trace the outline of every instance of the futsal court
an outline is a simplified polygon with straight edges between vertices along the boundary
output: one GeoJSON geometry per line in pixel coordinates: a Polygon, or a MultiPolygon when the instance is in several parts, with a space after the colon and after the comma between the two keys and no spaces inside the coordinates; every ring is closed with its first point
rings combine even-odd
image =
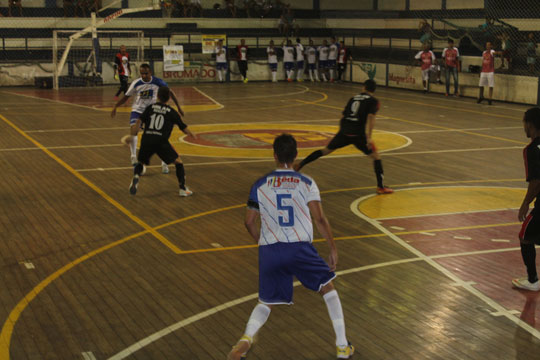
{"type": "MultiPolygon", "coordinates": [[[[184,120],[199,137],[187,140],[177,129],[170,138],[185,163],[188,186],[195,192],[191,198],[179,198],[175,174],[162,175],[159,159],[155,158],[140,182],[136,197],[127,192],[132,176],[129,151],[119,140],[128,133],[130,104],[110,118],[116,87],[50,90],[11,88],[2,90],[0,135],[3,234],[0,243],[0,312],[1,316],[0,359],[224,359],[243,332],[258,292],[257,248],[244,228],[243,219],[249,189],[255,180],[274,169],[271,144],[277,133],[290,132],[298,139],[300,158],[327,144],[337,130],[342,110],[349,98],[361,90],[358,84],[266,83],[171,85],[186,113],[184,120]]],[[[528,106],[513,104],[477,105],[473,98],[460,99],[380,87],[375,94],[381,103],[373,138],[382,155],[386,184],[396,191],[391,195],[376,195],[372,161],[350,146],[310,164],[302,170],[315,179],[321,191],[323,207],[331,224],[339,252],[337,288],[343,306],[348,339],[357,347],[353,359],[540,359],[540,320],[536,310],[539,294],[512,289],[510,279],[526,275],[519,248],[517,212],[526,190],[522,149],[527,143],[521,120],[528,106]]],[[[297,285],[293,306],[276,306],[247,359],[335,359],[334,334],[322,297],[297,285]]],[[[328,247],[316,231],[316,247],[325,259],[328,247]]]]}

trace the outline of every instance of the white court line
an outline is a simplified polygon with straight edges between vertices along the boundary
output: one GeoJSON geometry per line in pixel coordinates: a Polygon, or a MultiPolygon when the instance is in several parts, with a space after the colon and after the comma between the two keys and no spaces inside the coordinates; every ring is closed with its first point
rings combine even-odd
{"type": "Polygon", "coordinates": [[[225,106],[218,102],[214,99],[202,91],[197,88],[198,87],[192,86],[193,90],[194,89],[202,95],[207,98],[215,104],[219,106],[219,108],[215,109],[211,109],[214,110],[219,110],[224,108],[225,106]]]}
{"type": "Polygon", "coordinates": [[[501,305],[471,285],[464,281],[445,267],[435,261],[433,257],[429,257],[409,244],[377,222],[363,214],[358,209],[358,204],[363,201],[377,195],[368,195],[358,199],[351,203],[350,208],[353,213],[389,237],[395,242],[415,255],[420,258],[443,274],[447,277],[452,280],[470,293],[475,296],[494,309],[496,313],[500,313],[505,317],[538,339],[540,339],[540,332],[530,325],[515,316],[501,305]]]}
{"type": "MultiPolygon", "coordinates": [[[[469,214],[480,213],[495,212],[500,211],[511,210],[515,210],[519,208],[501,208],[499,209],[480,210],[476,210],[457,212],[448,212],[444,213],[430,214],[412,215],[400,216],[381,218],[377,218],[378,222],[382,221],[398,219],[414,218],[443,216],[454,215],[469,214]]],[[[415,184],[411,183],[407,185],[421,185],[421,183],[415,184]]],[[[515,187],[507,187],[511,188],[515,189],[515,187]]],[[[527,188],[523,188],[524,191],[527,188]]],[[[423,187],[426,188],[431,188],[429,187],[423,187]]],[[[460,187],[462,186],[457,186],[460,187]]]]}
{"type": "Polygon", "coordinates": [[[84,132],[89,131],[93,131],[124,130],[129,129],[128,125],[121,127],[108,127],[88,128],[84,128],[56,129],[46,129],[28,130],[23,132],[28,133],[40,133],[61,132],[76,132],[80,131],[84,132]]]}
{"type": "Polygon", "coordinates": [[[471,131],[495,130],[519,129],[523,129],[523,127],[521,126],[517,126],[515,127],[498,127],[488,128],[490,127],[482,128],[475,128],[453,129],[446,129],[426,130],[422,130],[400,131],[396,131],[396,133],[401,134],[406,134],[427,133],[452,132],[471,131]]]}
{"type": "MultiPolygon", "coordinates": [[[[156,332],[142,339],[123,350],[112,356],[107,360],[120,360],[129,356],[156,341],[166,336],[191,324],[233,307],[258,298],[258,293],[255,293],[224,303],[180,321],[156,332]]],[[[415,262],[424,261],[427,259],[436,259],[452,257],[469,256],[521,250],[518,246],[513,248],[497,249],[459,253],[447,254],[431,256],[416,257],[380,263],[344,270],[336,272],[336,275],[341,276],[379,268],[415,262]]],[[[472,287],[473,282],[466,282],[460,281],[457,285],[465,287],[472,287]]],[[[292,285],[295,287],[301,284],[297,281],[292,285]]],[[[499,307],[493,307],[500,311],[501,306],[495,303],[499,307]]],[[[504,314],[510,313],[502,307],[504,314]]],[[[519,322],[526,323],[512,316],[519,322]]],[[[529,325],[534,331],[537,331],[529,325]]]]}
{"type": "MultiPolygon", "coordinates": [[[[380,152],[382,156],[390,156],[413,155],[426,154],[443,153],[469,152],[503,150],[510,149],[522,149],[522,146],[513,146],[509,147],[488,148],[478,149],[457,149],[445,150],[425,151],[413,152],[391,153],[380,152]]],[[[233,164],[249,163],[268,162],[274,162],[275,160],[270,157],[265,158],[248,160],[240,160],[218,161],[195,163],[184,163],[184,166],[201,166],[210,165],[233,164]]],[[[113,167],[109,168],[101,168],[79,169],[75,170],[81,172],[98,171],[110,171],[132,169],[132,167],[113,167]]],[[[359,152],[358,154],[342,155],[332,155],[319,158],[319,160],[326,160],[338,158],[366,157],[367,156],[359,152]]],[[[181,154],[181,156],[187,157],[216,158],[216,156],[187,154],[181,154]]],[[[229,156],[226,158],[240,158],[242,157],[229,156]]],[[[28,150],[35,150],[39,148],[31,148],[28,150]]]]}
{"type": "Polygon", "coordinates": [[[87,109],[90,109],[102,112],[103,110],[94,107],[83,105],[57,100],[49,99],[36,96],[29,95],[6,91],[2,91],[3,93],[25,97],[34,99],[43,100],[55,103],[57,103],[79,107],[87,109]]]}
{"type": "MultiPolygon", "coordinates": [[[[44,147],[49,150],[70,149],[75,149],[98,148],[109,147],[126,146],[120,143],[118,144],[109,144],[87,145],[82,145],[64,146],[60,146],[44,147]]],[[[40,150],[42,149],[37,147],[31,148],[33,147],[29,147],[27,148],[20,148],[4,149],[0,149],[0,152],[25,151],[32,150],[40,150]]]]}
{"type": "Polygon", "coordinates": [[[296,92],[285,93],[270,95],[262,95],[247,97],[236,97],[224,98],[223,101],[236,100],[257,99],[262,98],[266,98],[281,97],[286,96],[297,95],[306,93],[310,91],[310,88],[302,85],[295,85],[304,88],[304,90],[296,92]]]}

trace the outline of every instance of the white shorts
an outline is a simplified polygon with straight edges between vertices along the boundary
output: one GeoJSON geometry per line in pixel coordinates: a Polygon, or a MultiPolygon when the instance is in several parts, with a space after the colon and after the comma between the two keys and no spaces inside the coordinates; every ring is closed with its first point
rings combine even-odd
{"type": "Polygon", "coordinates": [[[494,87],[494,73],[492,72],[488,73],[484,72],[481,72],[480,77],[479,86],[481,87],[485,86],[494,87]]]}
{"type": "Polygon", "coordinates": [[[425,81],[429,81],[430,72],[436,72],[437,70],[437,66],[435,65],[431,65],[430,68],[429,68],[422,70],[422,80],[425,81]]]}

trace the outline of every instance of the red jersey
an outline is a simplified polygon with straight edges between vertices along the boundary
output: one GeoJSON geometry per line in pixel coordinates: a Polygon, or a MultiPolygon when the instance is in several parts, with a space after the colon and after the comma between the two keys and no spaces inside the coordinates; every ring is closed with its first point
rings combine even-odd
{"type": "Polygon", "coordinates": [[[129,64],[130,58],[128,53],[123,54],[119,52],[119,53],[116,54],[115,59],[115,64],[117,65],[118,73],[119,75],[124,76],[129,76],[130,74],[130,66],[129,64]]]}
{"type": "Polygon", "coordinates": [[[237,45],[237,60],[240,61],[247,61],[247,56],[248,46],[246,45],[237,45]]]}
{"type": "Polygon", "coordinates": [[[453,48],[445,48],[443,51],[442,56],[445,60],[446,66],[454,68],[458,66],[458,62],[459,52],[457,48],[455,47],[451,47],[453,48]]]}
{"type": "Polygon", "coordinates": [[[338,63],[342,64],[346,64],[347,62],[347,55],[348,51],[346,47],[343,47],[339,49],[338,56],[338,63]]]}
{"type": "Polygon", "coordinates": [[[488,73],[490,73],[494,72],[494,55],[495,51],[493,50],[487,50],[483,52],[482,58],[482,68],[481,72],[488,73]]]}
{"type": "Polygon", "coordinates": [[[421,68],[423,70],[429,69],[433,64],[436,58],[435,57],[434,53],[430,50],[426,51],[420,51],[414,58],[422,61],[421,68]]]}

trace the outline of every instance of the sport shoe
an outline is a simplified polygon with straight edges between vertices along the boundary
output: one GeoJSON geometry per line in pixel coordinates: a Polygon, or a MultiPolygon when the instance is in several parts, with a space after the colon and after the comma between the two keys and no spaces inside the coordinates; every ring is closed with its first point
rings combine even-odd
{"type": "Polygon", "coordinates": [[[162,164],[162,173],[165,174],[169,174],[169,168],[167,164],[162,164]]]}
{"type": "Polygon", "coordinates": [[[139,176],[137,175],[136,174],[133,178],[129,188],[129,191],[131,195],[135,195],[136,194],[139,180],[139,176]]]}
{"type": "Polygon", "coordinates": [[[248,78],[246,78],[242,81],[245,83],[248,83],[249,79],[248,81],[248,78]]]}
{"type": "Polygon", "coordinates": [[[337,358],[340,359],[348,359],[354,354],[354,350],[355,350],[354,346],[350,344],[350,342],[349,341],[348,345],[342,347],[338,346],[336,347],[337,353],[337,358]]]}
{"type": "Polygon", "coordinates": [[[245,359],[245,357],[251,346],[253,339],[245,334],[232,349],[228,355],[227,360],[238,360],[245,359]]]}
{"type": "Polygon", "coordinates": [[[187,187],[184,188],[186,189],[180,189],[179,192],[179,196],[186,197],[190,196],[194,193],[187,187]]]}
{"type": "Polygon", "coordinates": [[[488,105],[492,105],[492,100],[490,100],[492,99],[488,100],[488,105]]]}
{"type": "Polygon", "coordinates": [[[532,291],[539,291],[540,289],[540,281],[537,281],[533,283],[529,282],[528,278],[524,277],[525,278],[513,279],[512,282],[513,286],[517,288],[532,291]]]}
{"type": "Polygon", "coordinates": [[[485,99],[483,98],[478,98],[477,101],[478,105],[479,104],[485,99]]]}
{"type": "Polygon", "coordinates": [[[385,187],[378,187],[376,192],[381,195],[386,194],[392,194],[394,192],[391,188],[385,187]]]}
{"type": "Polygon", "coordinates": [[[137,161],[137,156],[133,155],[131,157],[131,164],[133,165],[137,164],[138,160],[137,161]]]}

